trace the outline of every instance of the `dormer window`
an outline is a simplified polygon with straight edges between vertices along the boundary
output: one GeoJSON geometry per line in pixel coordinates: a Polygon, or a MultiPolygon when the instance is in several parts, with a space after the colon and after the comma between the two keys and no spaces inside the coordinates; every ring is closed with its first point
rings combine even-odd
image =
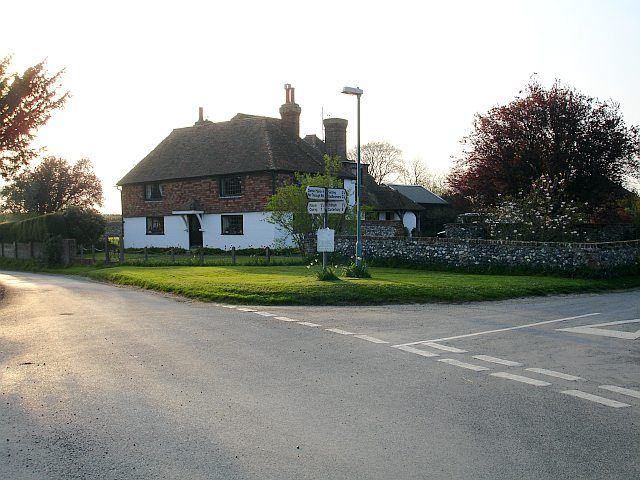
{"type": "Polygon", "coordinates": [[[229,176],[220,178],[220,197],[237,197],[242,195],[242,180],[240,176],[229,176]]]}
{"type": "Polygon", "coordinates": [[[162,199],[162,191],[161,187],[159,183],[149,183],[145,185],[145,200],[151,201],[160,200],[162,199]]]}

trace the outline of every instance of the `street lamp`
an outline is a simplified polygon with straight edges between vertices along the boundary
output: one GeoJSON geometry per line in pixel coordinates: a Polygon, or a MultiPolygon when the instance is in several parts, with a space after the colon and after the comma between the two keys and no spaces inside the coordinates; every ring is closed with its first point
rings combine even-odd
{"type": "Polygon", "coordinates": [[[356,266],[361,268],[362,262],[362,249],[361,226],[361,185],[362,181],[361,174],[361,159],[360,136],[360,100],[363,90],[356,87],[344,87],[342,91],[343,94],[354,95],[357,97],[357,156],[356,189],[356,214],[357,218],[356,223],[356,266]]]}

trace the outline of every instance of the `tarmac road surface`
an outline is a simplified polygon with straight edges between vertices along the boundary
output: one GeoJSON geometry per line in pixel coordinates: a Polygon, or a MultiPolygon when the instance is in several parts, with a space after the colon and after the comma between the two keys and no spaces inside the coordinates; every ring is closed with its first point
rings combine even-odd
{"type": "Polygon", "coordinates": [[[605,479],[640,479],[640,291],[550,297],[486,303],[358,307],[251,307],[186,301],[166,295],[96,283],[86,279],[0,271],[0,283],[6,290],[0,305],[0,479],[605,479]]]}

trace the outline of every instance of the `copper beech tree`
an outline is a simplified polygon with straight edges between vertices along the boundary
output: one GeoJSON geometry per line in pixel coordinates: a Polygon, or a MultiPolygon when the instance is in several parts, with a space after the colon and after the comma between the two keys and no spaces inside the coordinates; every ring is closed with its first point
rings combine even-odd
{"type": "Polygon", "coordinates": [[[8,70],[11,58],[0,59],[0,177],[9,178],[36,156],[38,152],[31,147],[31,143],[38,128],[44,125],[49,119],[52,111],[63,106],[68,97],[68,92],[60,93],[59,79],[62,72],[50,75],[45,71],[44,61],[26,69],[23,74],[10,74],[8,70]]]}
{"type": "Polygon", "coordinates": [[[520,95],[507,105],[495,107],[485,114],[476,116],[473,131],[463,141],[464,151],[448,178],[450,193],[457,197],[477,206],[494,205],[503,197],[527,194],[543,175],[549,178],[562,178],[564,182],[564,195],[587,206],[588,213],[603,218],[615,210],[616,202],[628,194],[624,187],[625,179],[640,176],[639,166],[640,134],[637,126],[626,127],[617,103],[600,101],[561,84],[558,80],[548,90],[533,79],[520,95]]]}

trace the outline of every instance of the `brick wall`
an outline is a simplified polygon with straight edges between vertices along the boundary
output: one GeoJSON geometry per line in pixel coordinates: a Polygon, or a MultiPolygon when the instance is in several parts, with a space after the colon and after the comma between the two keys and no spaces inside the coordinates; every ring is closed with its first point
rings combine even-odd
{"type": "MultiPolygon", "coordinates": [[[[161,182],[163,198],[158,201],[145,201],[144,196],[144,184],[122,186],[123,217],[137,217],[170,215],[172,211],[189,209],[189,205],[195,201],[201,205],[206,213],[248,212],[263,211],[269,198],[273,193],[274,178],[270,172],[242,175],[243,191],[241,196],[234,198],[219,197],[219,178],[192,179],[161,182]]],[[[292,175],[283,173],[275,174],[276,188],[292,181],[292,175]]]]}

